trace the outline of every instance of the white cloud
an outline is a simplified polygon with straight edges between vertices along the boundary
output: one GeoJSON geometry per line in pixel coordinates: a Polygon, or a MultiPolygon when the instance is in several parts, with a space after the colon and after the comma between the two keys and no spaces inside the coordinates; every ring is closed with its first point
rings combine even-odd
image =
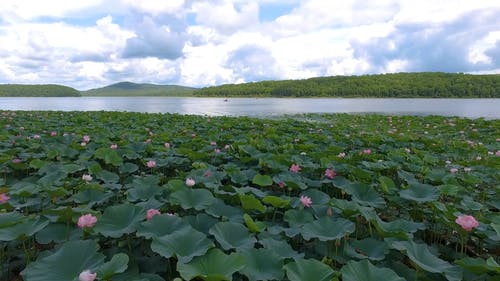
{"type": "Polygon", "coordinates": [[[230,1],[216,2],[201,1],[193,3],[192,10],[196,15],[196,20],[199,24],[213,28],[222,33],[231,33],[243,29],[254,28],[259,22],[259,5],[255,2],[245,3],[238,8],[230,1]]]}
{"type": "Polygon", "coordinates": [[[69,1],[67,0],[45,0],[41,1],[33,0],[2,0],[0,3],[0,14],[10,19],[20,18],[25,20],[43,16],[48,17],[61,17],[66,15],[69,13],[97,6],[103,2],[102,0],[69,1]]]}
{"type": "Polygon", "coordinates": [[[124,4],[130,7],[130,8],[156,15],[158,14],[165,13],[173,14],[177,13],[182,12],[185,4],[185,0],[148,0],[144,1],[130,0],[124,0],[124,4]]]}
{"type": "Polygon", "coordinates": [[[444,70],[458,72],[497,72],[500,67],[500,2],[496,0],[471,1],[467,0],[420,1],[406,0],[354,0],[336,1],[314,0],[258,0],[254,1],[232,0],[199,1],[181,0],[105,0],[70,1],[64,0],[1,0],[0,5],[0,83],[60,83],[83,89],[96,87],[124,80],[199,86],[269,79],[297,79],[323,75],[345,75],[384,72],[444,70]],[[272,7],[283,7],[281,14],[268,13],[272,7]],[[261,23],[261,16],[268,11],[267,17],[261,23]]]}

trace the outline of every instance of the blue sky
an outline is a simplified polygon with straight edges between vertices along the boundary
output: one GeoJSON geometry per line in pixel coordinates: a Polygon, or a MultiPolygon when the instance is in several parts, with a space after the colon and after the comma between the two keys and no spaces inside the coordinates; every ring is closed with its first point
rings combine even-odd
{"type": "Polygon", "coordinates": [[[426,71],[478,73],[500,73],[500,0],[466,0],[417,1],[411,0],[328,0],[258,0],[254,1],[230,0],[197,1],[191,0],[94,0],[78,1],[56,0],[1,0],[0,8],[0,83],[54,83],[68,85],[81,90],[99,87],[122,81],[142,83],[175,84],[199,87],[227,83],[237,83],[275,79],[299,79],[320,76],[426,71]]]}

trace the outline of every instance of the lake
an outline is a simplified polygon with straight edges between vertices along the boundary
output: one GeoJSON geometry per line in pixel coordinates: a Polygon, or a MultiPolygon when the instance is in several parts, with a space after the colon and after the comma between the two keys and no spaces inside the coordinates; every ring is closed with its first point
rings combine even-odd
{"type": "Polygon", "coordinates": [[[432,115],[455,116],[474,118],[500,119],[500,99],[384,99],[362,98],[349,99],[345,98],[230,98],[226,100],[222,98],[168,97],[32,97],[14,98],[9,97],[0,97],[0,110],[46,110],[69,111],[121,111],[159,113],[172,113],[206,115],[251,116],[268,116],[305,113],[376,113],[402,115],[432,115]]]}

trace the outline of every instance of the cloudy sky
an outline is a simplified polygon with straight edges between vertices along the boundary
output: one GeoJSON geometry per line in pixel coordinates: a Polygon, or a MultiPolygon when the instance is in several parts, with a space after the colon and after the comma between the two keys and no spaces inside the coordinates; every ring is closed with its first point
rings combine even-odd
{"type": "Polygon", "coordinates": [[[141,83],[177,84],[197,87],[227,83],[236,83],[274,79],[296,79],[321,76],[423,71],[433,71],[479,73],[500,73],[500,1],[496,0],[284,0],[256,0],[252,1],[232,0],[88,0],[82,1],[60,0],[0,0],[0,83],[54,83],[68,85],[81,90],[98,87],[121,81],[129,81],[141,83]]]}

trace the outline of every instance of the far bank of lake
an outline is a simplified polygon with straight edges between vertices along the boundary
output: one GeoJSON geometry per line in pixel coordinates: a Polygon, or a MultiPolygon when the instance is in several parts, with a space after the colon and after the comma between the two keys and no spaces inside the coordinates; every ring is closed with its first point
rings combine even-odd
{"type": "Polygon", "coordinates": [[[0,102],[0,110],[41,110],[64,111],[120,111],[158,113],[173,113],[218,116],[222,115],[233,116],[270,116],[290,114],[313,113],[373,113],[403,115],[431,115],[454,116],[473,118],[500,119],[500,99],[421,99],[341,98],[208,98],[186,97],[1,97],[0,102]]]}

